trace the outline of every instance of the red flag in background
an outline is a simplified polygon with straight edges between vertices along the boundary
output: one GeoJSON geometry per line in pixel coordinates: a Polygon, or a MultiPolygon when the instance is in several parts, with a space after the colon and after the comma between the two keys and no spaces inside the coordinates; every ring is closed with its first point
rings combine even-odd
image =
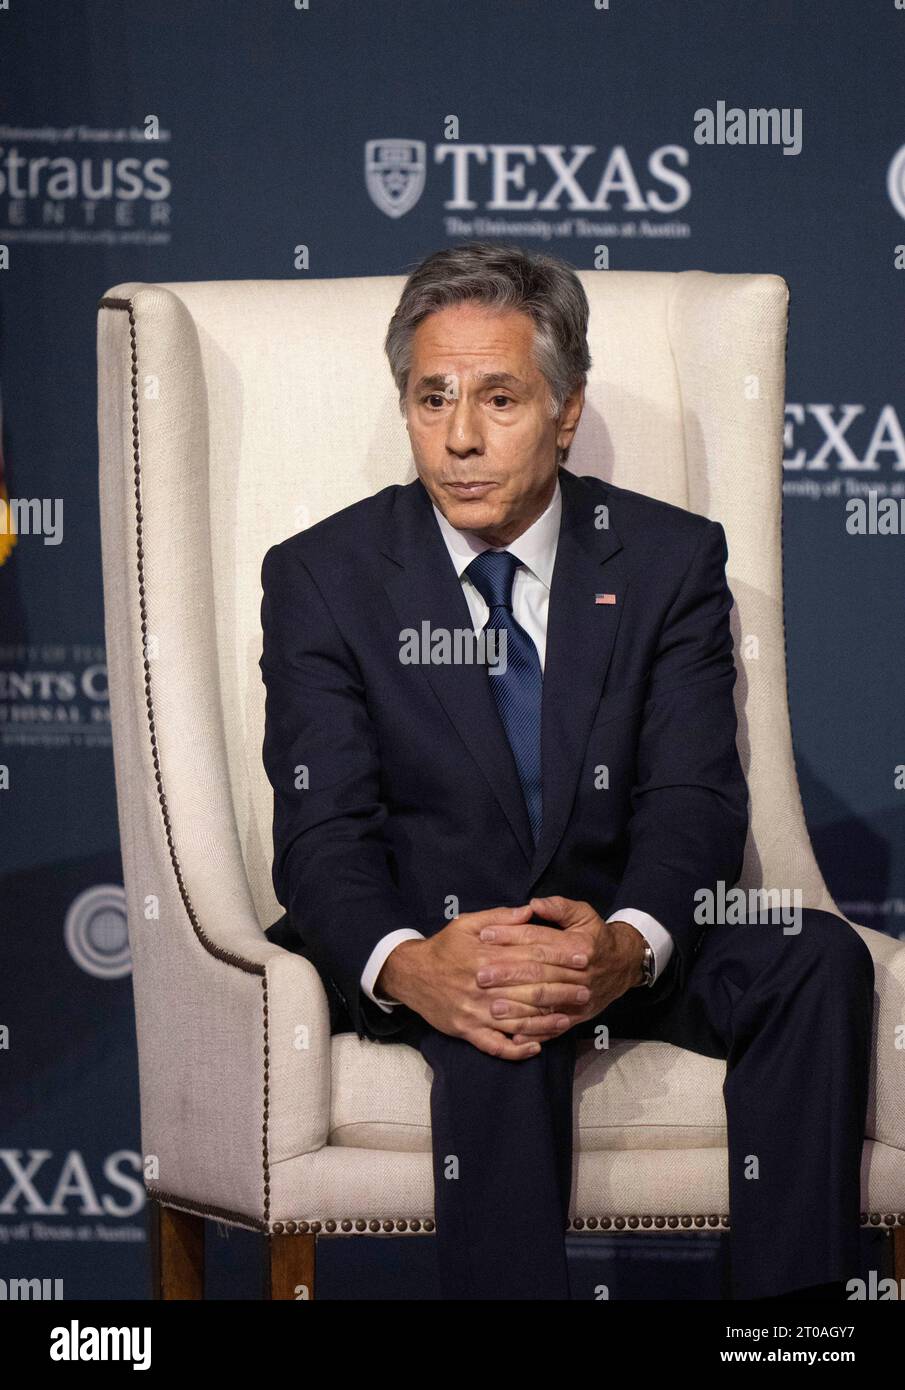
{"type": "MultiPolygon", "coordinates": [[[[4,564],[17,541],[17,537],[13,527],[11,516],[5,505],[0,507],[0,565],[4,564]]],[[[9,497],[5,481],[5,475],[3,453],[2,398],[0,398],[0,501],[4,504],[8,503],[9,497]]]]}

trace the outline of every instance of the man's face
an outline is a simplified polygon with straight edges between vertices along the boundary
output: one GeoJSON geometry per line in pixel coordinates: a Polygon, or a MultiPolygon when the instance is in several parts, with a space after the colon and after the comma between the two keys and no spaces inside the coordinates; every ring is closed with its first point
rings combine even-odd
{"type": "Polygon", "coordinates": [[[492,544],[507,545],[541,514],[553,495],[556,473],[556,447],[570,444],[581,412],[583,389],[569,398],[558,421],[547,414],[547,383],[531,358],[535,324],[528,314],[518,311],[494,312],[481,304],[466,302],[436,311],[421,322],[413,335],[412,358],[406,401],[406,421],[417,472],[436,506],[456,529],[472,529],[492,544]]]}

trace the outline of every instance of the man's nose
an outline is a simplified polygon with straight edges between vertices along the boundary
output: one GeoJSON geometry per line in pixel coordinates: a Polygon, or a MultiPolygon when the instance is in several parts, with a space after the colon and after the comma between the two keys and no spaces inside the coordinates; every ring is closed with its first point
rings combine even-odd
{"type": "Polygon", "coordinates": [[[478,410],[463,393],[456,401],[450,413],[447,438],[447,449],[458,455],[465,455],[474,452],[483,453],[483,438],[478,410]]]}

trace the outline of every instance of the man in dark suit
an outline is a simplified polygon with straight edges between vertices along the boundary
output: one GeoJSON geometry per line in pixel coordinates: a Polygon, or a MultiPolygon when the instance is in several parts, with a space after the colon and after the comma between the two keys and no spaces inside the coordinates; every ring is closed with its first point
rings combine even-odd
{"type": "Polygon", "coordinates": [[[562,468],[581,415],[588,366],[586,296],[576,275],[558,259],[477,242],[432,255],[409,276],[386,341],[419,477],[408,486],[391,486],[269,549],[262,567],[267,772],[274,789],[274,888],[286,914],[267,935],[313,960],[329,993],[332,1030],[417,1045],[433,1070],[431,1104],[438,1253],[447,1298],[568,1298],[565,1246],[572,1173],[572,1081],[577,1036],[655,1038],[725,1060],[733,1296],[842,1295],[842,1281],[857,1272],[861,1151],[866,1113],[873,989],[872,957],[856,932],[837,915],[802,909],[795,929],[765,913],[731,924],[700,911],[740,876],[748,823],[747,789],[738,756],[726,538],[719,522],[562,468]]]}

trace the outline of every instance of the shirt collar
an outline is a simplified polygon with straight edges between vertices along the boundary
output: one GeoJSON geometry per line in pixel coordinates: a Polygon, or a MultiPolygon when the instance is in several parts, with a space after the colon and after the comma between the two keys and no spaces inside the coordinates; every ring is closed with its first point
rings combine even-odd
{"type": "MultiPolygon", "coordinates": [[[[511,553],[550,589],[561,522],[562,501],[560,484],[557,476],[554,493],[546,509],[527,530],[504,548],[511,553]]],[[[488,549],[500,549],[490,545],[470,530],[454,528],[438,508],[432,503],[435,516],[459,578],[475,556],[488,549]]]]}

